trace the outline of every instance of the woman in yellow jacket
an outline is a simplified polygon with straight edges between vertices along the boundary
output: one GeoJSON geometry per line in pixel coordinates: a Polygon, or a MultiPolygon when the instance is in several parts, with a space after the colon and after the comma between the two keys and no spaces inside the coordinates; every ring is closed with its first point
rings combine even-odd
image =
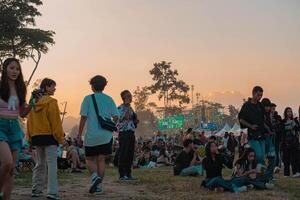
{"type": "Polygon", "coordinates": [[[43,188],[44,179],[46,170],[48,169],[48,187],[47,198],[57,200],[59,199],[58,191],[57,172],[57,148],[58,144],[62,144],[64,139],[64,134],[58,106],[57,100],[51,97],[54,95],[56,89],[56,85],[55,81],[45,78],[41,83],[39,93],[32,96],[39,96],[38,102],[33,105],[33,110],[29,113],[27,125],[27,138],[32,145],[32,146],[36,148],[37,159],[36,160],[36,165],[33,171],[33,180],[32,197],[37,197],[41,196],[43,188]]]}

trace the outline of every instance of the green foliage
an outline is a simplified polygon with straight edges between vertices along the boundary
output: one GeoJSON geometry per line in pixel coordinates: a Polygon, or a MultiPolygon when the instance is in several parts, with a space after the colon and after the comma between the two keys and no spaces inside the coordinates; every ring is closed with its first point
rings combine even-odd
{"type": "Polygon", "coordinates": [[[152,75],[152,79],[155,83],[148,87],[152,94],[158,94],[158,98],[159,100],[163,99],[164,103],[165,111],[165,115],[171,115],[171,113],[168,113],[167,110],[174,111],[173,107],[177,107],[176,108],[175,110],[182,109],[182,108],[184,104],[188,104],[190,102],[190,98],[189,97],[188,92],[191,88],[182,80],[178,80],[178,72],[177,70],[173,70],[171,66],[171,62],[161,61],[163,62],[158,63],[154,63],[154,67],[150,70],[150,75],[152,75]],[[175,102],[177,105],[172,104],[175,102]],[[171,109],[166,109],[169,108],[171,109]]]}
{"type": "Polygon", "coordinates": [[[137,87],[137,89],[133,92],[134,102],[133,101],[135,108],[135,109],[137,112],[146,110],[147,106],[147,102],[151,93],[147,90],[147,87],[141,87],[143,88],[137,87]]]}
{"type": "Polygon", "coordinates": [[[35,18],[42,15],[37,8],[37,7],[43,4],[41,0],[0,0],[0,60],[1,64],[6,57],[17,57],[21,59],[30,58],[36,63],[36,68],[40,60],[42,54],[47,54],[49,45],[53,45],[55,43],[53,38],[55,33],[52,31],[46,30],[42,30],[34,27],[36,26],[35,18]]]}

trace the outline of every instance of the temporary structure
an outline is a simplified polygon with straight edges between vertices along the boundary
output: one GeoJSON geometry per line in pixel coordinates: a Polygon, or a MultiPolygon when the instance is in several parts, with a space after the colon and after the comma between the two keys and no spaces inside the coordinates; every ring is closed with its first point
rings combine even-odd
{"type": "Polygon", "coordinates": [[[218,133],[214,134],[219,137],[223,137],[225,133],[230,131],[231,129],[229,125],[227,124],[222,128],[224,129],[221,129],[218,133]]]}

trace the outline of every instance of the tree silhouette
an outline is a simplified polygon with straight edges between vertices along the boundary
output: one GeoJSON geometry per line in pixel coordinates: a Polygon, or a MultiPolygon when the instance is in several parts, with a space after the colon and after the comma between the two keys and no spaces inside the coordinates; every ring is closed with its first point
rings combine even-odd
{"type": "Polygon", "coordinates": [[[33,60],[35,64],[34,69],[27,82],[28,86],[39,64],[42,54],[45,54],[49,51],[48,46],[55,44],[53,37],[55,33],[52,31],[47,31],[36,28],[34,28],[36,25],[35,18],[42,15],[41,14],[36,7],[42,5],[42,0],[0,0],[0,62],[1,66],[4,59],[8,57],[17,57],[21,59],[29,58],[33,60]]]}
{"type": "Polygon", "coordinates": [[[163,99],[164,106],[165,110],[165,115],[168,115],[168,112],[170,109],[173,113],[175,107],[176,110],[182,108],[184,104],[189,104],[190,100],[188,93],[190,87],[182,80],[178,80],[178,71],[171,68],[171,62],[163,61],[159,63],[154,63],[154,67],[150,71],[150,75],[152,75],[152,79],[155,83],[148,87],[152,94],[158,94],[158,98],[159,100],[163,99]],[[173,104],[177,102],[177,105],[173,104]]]}

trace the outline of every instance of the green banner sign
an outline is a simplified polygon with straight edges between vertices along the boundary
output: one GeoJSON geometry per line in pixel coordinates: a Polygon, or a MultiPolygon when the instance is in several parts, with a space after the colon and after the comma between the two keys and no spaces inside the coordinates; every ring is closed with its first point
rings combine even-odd
{"type": "Polygon", "coordinates": [[[166,118],[165,118],[161,120],[159,120],[158,127],[161,130],[170,129],[183,128],[184,122],[184,116],[174,116],[176,117],[166,118]]]}

